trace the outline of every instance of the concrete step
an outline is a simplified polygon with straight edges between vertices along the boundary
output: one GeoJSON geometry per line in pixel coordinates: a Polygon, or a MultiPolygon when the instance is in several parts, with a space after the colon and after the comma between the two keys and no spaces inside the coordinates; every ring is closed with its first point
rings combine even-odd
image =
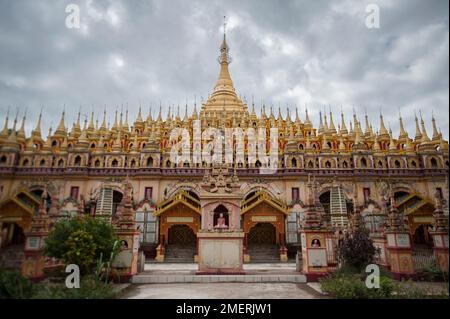
{"type": "Polygon", "coordinates": [[[253,263],[273,263],[280,262],[279,247],[276,245],[253,245],[255,246],[250,246],[248,249],[248,253],[250,257],[250,262],[253,263]]]}
{"type": "Polygon", "coordinates": [[[208,283],[229,282],[252,283],[306,283],[306,276],[299,274],[293,274],[285,275],[281,274],[277,275],[273,274],[267,275],[250,274],[242,275],[198,275],[190,274],[186,275],[172,274],[150,274],[143,273],[133,276],[131,282],[135,284],[169,283],[208,283]]]}
{"type": "Polygon", "coordinates": [[[165,256],[164,261],[170,263],[189,263],[193,262],[196,249],[196,247],[194,246],[178,245],[168,245],[166,248],[165,256]]]}

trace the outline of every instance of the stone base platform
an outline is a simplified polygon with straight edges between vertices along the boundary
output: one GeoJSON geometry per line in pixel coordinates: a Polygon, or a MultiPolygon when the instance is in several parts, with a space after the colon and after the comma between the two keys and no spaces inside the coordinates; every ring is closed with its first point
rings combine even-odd
{"type": "Polygon", "coordinates": [[[145,271],[133,277],[131,282],[135,284],[168,283],[217,283],[221,282],[252,283],[306,283],[306,276],[296,271],[294,263],[255,264],[248,264],[244,265],[245,274],[229,274],[225,275],[221,274],[196,274],[197,270],[197,264],[145,264],[145,271]]]}
{"type": "Polygon", "coordinates": [[[237,275],[174,275],[170,274],[160,275],[153,275],[142,273],[143,274],[135,275],[130,282],[134,284],[171,283],[217,283],[221,282],[226,283],[296,283],[306,283],[306,278],[303,274],[291,275],[257,275],[253,274],[237,275]]]}

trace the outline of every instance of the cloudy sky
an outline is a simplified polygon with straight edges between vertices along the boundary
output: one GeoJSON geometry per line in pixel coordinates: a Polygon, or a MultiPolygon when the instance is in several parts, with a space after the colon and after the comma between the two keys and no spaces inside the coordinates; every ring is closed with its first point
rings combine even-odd
{"type": "Polygon", "coordinates": [[[222,35],[223,15],[227,16],[227,38],[233,60],[230,69],[237,91],[250,102],[252,94],[258,110],[262,99],[267,106],[298,108],[304,118],[305,103],[317,125],[319,110],[330,107],[337,115],[342,108],[349,122],[353,107],[362,121],[366,111],[376,130],[379,126],[380,108],[396,136],[398,132],[398,113],[402,113],[409,135],[414,136],[414,112],[421,109],[431,136],[431,117],[433,112],[444,135],[448,139],[449,71],[449,30],[448,1],[403,0],[387,1],[274,1],[156,1],[145,0],[127,1],[0,0],[0,109],[2,122],[9,107],[11,117],[19,110],[19,118],[27,111],[27,133],[31,130],[42,106],[44,115],[43,131],[56,126],[65,104],[67,124],[71,126],[80,107],[84,115],[94,109],[100,117],[105,104],[112,124],[115,109],[128,105],[131,124],[141,103],[146,115],[150,104],[156,114],[160,100],[166,113],[169,105],[181,105],[182,112],[187,99],[190,111],[196,95],[198,103],[212,91],[219,69],[217,58],[222,35]],[[369,29],[365,24],[367,3],[376,3],[380,9],[380,27],[369,29]],[[72,3],[79,5],[81,24],[79,29],[66,27],[66,6],[72,3]]]}

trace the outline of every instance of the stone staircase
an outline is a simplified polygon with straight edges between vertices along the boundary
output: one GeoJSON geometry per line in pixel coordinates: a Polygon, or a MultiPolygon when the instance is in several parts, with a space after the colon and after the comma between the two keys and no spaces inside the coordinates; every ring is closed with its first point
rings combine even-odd
{"type": "Polygon", "coordinates": [[[0,252],[0,268],[8,269],[13,270],[19,270],[21,269],[22,261],[24,256],[23,247],[24,249],[23,244],[19,244],[21,245],[12,245],[1,249],[0,252]]]}
{"type": "Polygon", "coordinates": [[[164,261],[168,263],[191,263],[194,261],[194,257],[196,250],[196,249],[195,245],[185,245],[175,244],[171,244],[166,246],[164,261]]]}
{"type": "Polygon", "coordinates": [[[250,262],[253,263],[273,263],[280,262],[280,256],[279,249],[278,245],[272,245],[260,244],[258,245],[249,245],[248,249],[248,253],[250,256],[250,262]]]}
{"type": "Polygon", "coordinates": [[[330,208],[331,222],[333,226],[340,227],[346,227],[348,223],[346,204],[345,197],[344,193],[342,188],[338,186],[339,187],[332,187],[330,193],[330,208]]]}
{"type": "Polygon", "coordinates": [[[133,276],[132,283],[141,284],[162,284],[185,283],[231,283],[235,282],[244,283],[306,283],[306,279],[305,275],[297,271],[295,263],[281,263],[269,264],[259,263],[255,264],[251,263],[243,266],[245,274],[239,274],[195,275],[198,268],[197,263],[186,263],[182,264],[178,263],[147,263],[145,265],[145,271],[133,276]]]}
{"type": "Polygon", "coordinates": [[[113,209],[113,190],[110,188],[103,188],[100,195],[99,199],[97,202],[96,213],[96,217],[101,218],[105,220],[110,220],[112,215],[113,209]]]}

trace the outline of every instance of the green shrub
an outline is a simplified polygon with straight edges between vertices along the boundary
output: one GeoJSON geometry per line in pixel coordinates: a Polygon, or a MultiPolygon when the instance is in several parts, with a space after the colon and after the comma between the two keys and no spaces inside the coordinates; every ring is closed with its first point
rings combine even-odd
{"type": "Polygon", "coordinates": [[[338,248],[338,257],[341,262],[343,266],[356,269],[359,271],[364,270],[365,266],[369,264],[373,263],[375,255],[377,250],[373,244],[373,242],[369,235],[369,232],[363,228],[359,228],[354,231],[352,235],[345,238],[338,248]]]}
{"type": "Polygon", "coordinates": [[[86,276],[81,279],[80,288],[74,288],[70,289],[61,284],[57,284],[41,283],[35,286],[34,292],[32,298],[39,299],[106,299],[115,298],[116,294],[112,286],[108,284],[98,283],[96,279],[91,276],[86,276]]]}
{"type": "Polygon", "coordinates": [[[424,281],[445,281],[446,277],[443,271],[436,264],[432,264],[422,269],[418,272],[419,274],[419,278],[424,281]]]}
{"type": "Polygon", "coordinates": [[[360,278],[358,274],[349,275],[345,275],[342,274],[338,275],[332,275],[328,277],[321,280],[320,281],[322,291],[328,293],[336,298],[343,299],[364,299],[368,298],[367,290],[360,278]]]}
{"type": "Polygon", "coordinates": [[[90,217],[81,217],[67,220],[61,220],[57,222],[47,238],[45,239],[44,254],[49,257],[53,257],[62,260],[67,264],[73,263],[80,266],[80,271],[84,274],[88,273],[95,266],[95,260],[99,259],[101,255],[106,256],[110,255],[117,237],[111,224],[101,220],[90,217]]]}
{"type": "Polygon", "coordinates": [[[21,299],[30,298],[32,294],[32,284],[27,278],[23,277],[19,271],[11,271],[0,269],[0,299],[21,299]]]}
{"type": "Polygon", "coordinates": [[[335,273],[325,278],[320,281],[321,289],[325,292],[336,298],[343,299],[378,299],[391,298],[395,288],[395,283],[389,278],[384,276],[380,276],[380,288],[367,288],[365,282],[365,277],[358,273],[354,273],[352,274],[344,272],[335,273]]]}
{"type": "Polygon", "coordinates": [[[449,299],[448,289],[448,284],[446,287],[447,288],[445,291],[444,289],[438,292],[434,289],[428,288],[424,286],[420,287],[417,282],[413,282],[412,280],[408,280],[397,283],[395,292],[394,294],[395,298],[408,299],[432,299],[430,298],[437,299],[449,299]]]}
{"type": "Polygon", "coordinates": [[[66,242],[68,250],[63,254],[63,261],[67,264],[75,264],[79,266],[81,273],[88,273],[90,269],[91,269],[95,262],[95,256],[96,246],[93,240],[93,236],[84,230],[77,230],[70,235],[66,242]]]}

